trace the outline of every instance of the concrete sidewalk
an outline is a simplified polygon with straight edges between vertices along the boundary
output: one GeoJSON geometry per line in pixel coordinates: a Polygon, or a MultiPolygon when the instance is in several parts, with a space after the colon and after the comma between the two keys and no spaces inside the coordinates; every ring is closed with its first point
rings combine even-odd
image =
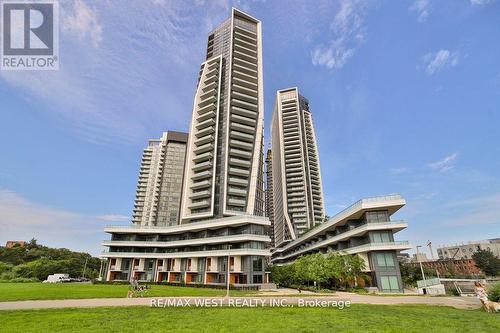
{"type": "MultiPolygon", "coordinates": [[[[316,299],[322,301],[345,301],[349,300],[352,304],[371,304],[386,305],[409,304],[422,304],[442,306],[449,306],[460,309],[475,309],[480,308],[481,304],[476,298],[468,297],[441,297],[419,296],[376,296],[364,295],[342,292],[337,292],[336,294],[327,296],[292,297],[288,296],[267,296],[245,297],[232,297],[233,300],[237,299],[249,302],[253,300],[267,300],[269,303],[271,299],[284,299],[286,303],[291,305],[298,304],[300,299],[311,301],[316,299]]],[[[228,305],[227,299],[219,297],[154,297],[152,298],[108,298],[94,299],[50,300],[21,301],[7,302],[0,302],[0,310],[40,309],[51,308],[72,308],[95,307],[142,306],[151,306],[153,300],[159,299],[164,300],[174,300],[178,302],[184,302],[188,301],[194,304],[195,300],[214,300],[221,304],[228,305]]]]}

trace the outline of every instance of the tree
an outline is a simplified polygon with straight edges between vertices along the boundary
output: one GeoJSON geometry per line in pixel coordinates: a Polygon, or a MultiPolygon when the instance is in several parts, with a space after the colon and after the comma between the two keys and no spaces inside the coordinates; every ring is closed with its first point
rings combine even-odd
{"type": "Polygon", "coordinates": [[[36,239],[31,239],[24,247],[16,246],[12,248],[0,247],[0,275],[0,279],[5,280],[9,280],[18,277],[45,279],[49,274],[60,273],[66,273],[73,277],[78,277],[82,276],[84,266],[87,260],[85,276],[92,278],[97,277],[100,267],[100,260],[86,253],[76,252],[63,248],[57,249],[44,246],[37,243],[36,239]]]}
{"type": "MultiPolygon", "coordinates": [[[[418,280],[422,280],[422,275],[421,271],[420,266],[416,265],[411,265],[406,263],[400,262],[400,271],[403,283],[408,286],[416,286],[418,280]]],[[[436,273],[428,268],[423,267],[425,276],[430,278],[431,277],[435,277],[436,273]]]]}
{"type": "Polygon", "coordinates": [[[495,276],[499,275],[500,271],[500,259],[496,256],[489,250],[479,250],[473,254],[472,257],[477,267],[479,267],[486,275],[491,276],[495,276]]]}
{"type": "Polygon", "coordinates": [[[312,282],[315,282],[318,289],[324,286],[346,286],[352,283],[364,275],[362,271],[365,267],[364,260],[357,255],[350,255],[331,252],[325,255],[321,253],[301,256],[292,264],[271,267],[271,277],[274,282],[283,286],[300,285],[308,285],[312,282]]]}

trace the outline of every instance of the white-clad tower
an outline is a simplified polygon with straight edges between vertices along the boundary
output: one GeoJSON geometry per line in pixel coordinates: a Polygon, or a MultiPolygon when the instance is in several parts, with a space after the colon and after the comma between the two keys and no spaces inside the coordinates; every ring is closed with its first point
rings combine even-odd
{"type": "Polygon", "coordinates": [[[202,63],[194,103],[188,143],[181,210],[181,224],[216,218],[238,215],[251,215],[264,216],[263,147],[263,112],[262,44],[261,21],[233,8],[231,17],[209,34],[207,45],[206,61],[202,63]]]}

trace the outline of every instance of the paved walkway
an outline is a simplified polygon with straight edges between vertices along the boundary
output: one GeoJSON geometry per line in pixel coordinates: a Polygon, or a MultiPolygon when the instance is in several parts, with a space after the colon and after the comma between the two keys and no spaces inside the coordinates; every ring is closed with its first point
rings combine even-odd
{"type": "MultiPolygon", "coordinates": [[[[267,305],[273,299],[284,299],[287,304],[297,304],[302,299],[308,301],[312,301],[316,300],[323,301],[345,301],[349,300],[352,304],[379,304],[383,305],[408,304],[425,304],[432,305],[449,306],[461,309],[475,309],[480,307],[480,303],[476,298],[470,297],[442,297],[420,296],[376,296],[364,295],[342,292],[338,292],[333,295],[325,296],[309,296],[301,298],[300,296],[281,296],[277,295],[250,297],[238,297],[232,298],[233,302],[238,299],[241,301],[261,303],[265,300],[267,305]]],[[[155,297],[153,298],[113,298],[91,299],[65,300],[44,300],[28,301],[0,302],[0,310],[7,310],[30,309],[87,307],[122,306],[150,306],[154,300],[160,299],[164,302],[171,300],[175,302],[190,302],[193,306],[197,300],[213,300],[219,304],[228,304],[228,300],[223,298],[203,297],[155,297]]]]}

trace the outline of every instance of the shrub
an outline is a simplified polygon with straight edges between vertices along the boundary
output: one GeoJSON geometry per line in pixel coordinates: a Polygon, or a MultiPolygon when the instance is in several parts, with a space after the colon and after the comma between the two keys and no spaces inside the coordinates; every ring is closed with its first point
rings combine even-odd
{"type": "Polygon", "coordinates": [[[500,300],[500,282],[498,282],[496,283],[491,285],[488,289],[488,297],[490,301],[499,302],[500,300]]]}
{"type": "Polygon", "coordinates": [[[8,273],[11,272],[14,265],[8,263],[2,262],[0,260],[0,275],[4,273],[8,273]]]}
{"type": "Polygon", "coordinates": [[[3,281],[6,282],[23,283],[37,282],[41,282],[36,278],[26,278],[18,277],[8,280],[3,281]]]}

